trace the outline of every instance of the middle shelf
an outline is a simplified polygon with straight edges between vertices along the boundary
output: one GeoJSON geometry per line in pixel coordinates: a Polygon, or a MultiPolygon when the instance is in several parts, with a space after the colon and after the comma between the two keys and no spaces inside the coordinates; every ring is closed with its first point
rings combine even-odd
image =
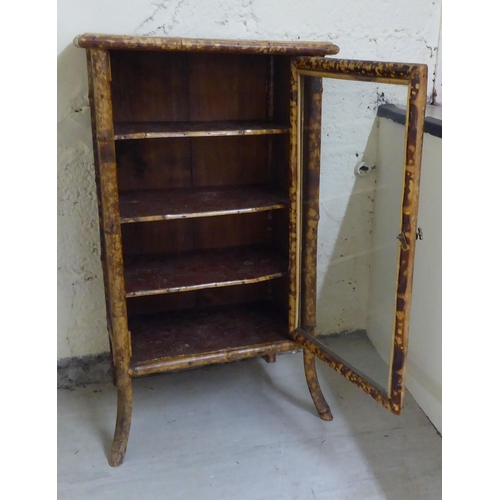
{"type": "Polygon", "coordinates": [[[249,213],[286,208],[287,196],[284,192],[268,186],[254,185],[247,186],[208,187],[198,188],[187,188],[127,191],[120,194],[120,211],[122,224],[129,223],[204,217],[224,215],[249,213]]]}
{"type": "Polygon", "coordinates": [[[198,290],[202,289],[253,283],[274,279],[287,274],[288,260],[278,252],[266,246],[258,245],[240,247],[194,250],[179,254],[145,255],[125,256],[124,261],[124,272],[126,296],[132,297],[198,290]]]}

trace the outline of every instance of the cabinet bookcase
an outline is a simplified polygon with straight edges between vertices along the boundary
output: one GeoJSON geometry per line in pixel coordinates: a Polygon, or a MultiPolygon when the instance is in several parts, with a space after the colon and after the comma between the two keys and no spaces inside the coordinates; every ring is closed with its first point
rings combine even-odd
{"type": "Polygon", "coordinates": [[[295,57],[309,58],[338,53],[338,47],[330,43],[255,42],[90,35],[79,36],[74,43],[87,49],[88,72],[101,236],[101,247],[114,381],[118,391],[118,415],[110,462],[113,467],[123,462],[131,420],[132,377],[259,356],[274,362],[276,354],[306,347],[304,354],[307,383],[321,418],[333,418],[318,386],[314,362],[317,349],[300,331],[313,333],[315,317],[315,263],[318,196],[321,99],[321,77],[315,78],[316,85],[305,85],[298,97],[295,57]],[[306,127],[308,140],[301,138],[299,127],[306,127]],[[296,104],[299,98],[304,99],[304,114],[296,104]]]}

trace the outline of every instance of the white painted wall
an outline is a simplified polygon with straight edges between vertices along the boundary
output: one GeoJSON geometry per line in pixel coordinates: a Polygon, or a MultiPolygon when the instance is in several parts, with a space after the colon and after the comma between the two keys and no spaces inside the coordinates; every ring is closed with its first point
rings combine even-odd
{"type": "MultiPolygon", "coordinates": [[[[287,0],[221,0],[214,2],[199,0],[179,0],[155,4],[147,0],[107,0],[61,0],[58,4],[58,358],[100,353],[109,350],[106,329],[102,275],[99,257],[99,239],[86,75],[85,52],[71,45],[74,37],[85,32],[218,38],[234,38],[331,41],[340,46],[342,58],[372,59],[426,63],[433,70],[437,51],[440,20],[440,2],[429,0],[387,0],[376,2],[368,1],[312,0],[291,2],[287,0]]],[[[331,227],[325,240],[320,240],[319,280],[324,284],[327,280],[327,271],[345,214],[341,207],[353,191],[353,178],[337,173],[322,173],[321,203],[324,208],[321,223],[331,227]]],[[[362,91],[354,88],[345,104],[353,106],[365,101],[362,91]]],[[[323,123],[334,130],[338,115],[333,111],[323,113],[323,123]]],[[[375,108],[358,124],[361,129],[371,128],[375,119],[375,108]]],[[[329,306],[325,302],[318,314],[320,323],[329,306]]],[[[355,164],[355,157],[346,156],[346,162],[355,164]]],[[[427,93],[432,94],[432,78],[427,93]]],[[[342,108],[344,115],[349,115],[348,108],[342,108]]]]}
{"type": "Polygon", "coordinates": [[[411,317],[406,379],[407,388],[438,430],[442,433],[442,238],[442,208],[441,204],[442,182],[442,139],[425,133],[423,149],[422,172],[418,224],[423,230],[423,240],[419,241],[416,249],[411,317]]]}

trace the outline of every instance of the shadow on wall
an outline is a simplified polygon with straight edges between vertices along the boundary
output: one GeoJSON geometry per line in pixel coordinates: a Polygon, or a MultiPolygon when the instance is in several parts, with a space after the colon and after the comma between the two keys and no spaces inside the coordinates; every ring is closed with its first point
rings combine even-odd
{"type": "Polygon", "coordinates": [[[58,212],[58,359],[104,353],[109,350],[106,328],[103,285],[100,255],[97,202],[94,174],[92,142],[85,51],[69,44],[58,57],[58,169],[57,176],[58,212]]]}
{"type": "MultiPolygon", "coordinates": [[[[326,345],[352,366],[360,375],[369,377],[387,390],[394,329],[398,255],[399,251],[397,236],[399,232],[403,178],[404,139],[387,147],[399,161],[387,161],[387,154],[379,146],[379,120],[375,119],[364,150],[362,162],[375,168],[364,175],[356,175],[350,194],[341,194],[330,199],[322,199],[320,209],[324,223],[319,232],[318,299],[318,321],[317,334],[326,345]],[[333,230],[337,221],[338,233],[333,230]],[[340,223],[337,219],[343,215],[340,223]]],[[[355,169],[352,165],[352,176],[355,169]]]]}
{"type": "Polygon", "coordinates": [[[378,132],[377,121],[375,120],[368,138],[362,157],[353,157],[346,175],[354,179],[350,192],[340,192],[332,196],[325,189],[323,179],[327,170],[336,168],[333,160],[328,161],[335,145],[328,139],[322,138],[322,166],[320,200],[320,221],[318,233],[318,282],[317,315],[317,335],[366,330],[367,324],[370,260],[369,253],[373,223],[374,200],[376,185],[377,168],[364,177],[354,175],[357,162],[362,161],[372,165],[376,163],[378,132]]]}

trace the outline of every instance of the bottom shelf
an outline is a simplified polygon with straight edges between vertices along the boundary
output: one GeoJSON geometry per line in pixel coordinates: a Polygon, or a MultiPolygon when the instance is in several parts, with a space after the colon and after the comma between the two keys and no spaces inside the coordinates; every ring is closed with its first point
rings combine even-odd
{"type": "Polygon", "coordinates": [[[226,306],[214,308],[178,311],[149,315],[140,315],[129,318],[132,346],[131,375],[136,376],[209,364],[233,361],[240,359],[296,350],[299,346],[287,335],[287,316],[279,312],[273,304],[268,302],[257,302],[248,304],[226,306]]]}

